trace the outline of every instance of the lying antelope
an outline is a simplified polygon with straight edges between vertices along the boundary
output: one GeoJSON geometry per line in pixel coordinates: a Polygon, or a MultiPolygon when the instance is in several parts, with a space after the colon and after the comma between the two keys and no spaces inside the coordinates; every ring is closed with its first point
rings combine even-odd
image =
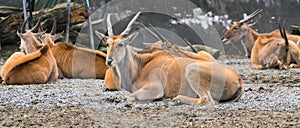
{"type": "MultiPolygon", "coordinates": [[[[223,40],[222,38],[223,43],[228,44],[237,42],[241,40],[246,54],[246,56],[250,57],[252,52],[252,49],[257,39],[261,36],[265,36],[265,38],[270,38],[274,37],[281,38],[281,35],[279,30],[278,29],[273,31],[270,33],[259,33],[254,30],[251,27],[256,23],[250,23],[251,19],[252,19],[258,15],[263,10],[259,9],[261,10],[257,10],[248,16],[241,20],[236,22],[228,29],[224,35],[223,40]]],[[[287,36],[289,40],[293,40],[294,42],[298,42],[299,39],[300,41],[300,36],[294,35],[287,33],[287,36]]]]}
{"type": "MultiPolygon", "coordinates": [[[[289,49],[289,42],[281,38],[264,36],[265,35],[260,35],[255,42],[252,50],[251,59],[251,64],[253,68],[258,69],[272,68],[279,67],[279,69],[284,69],[288,68],[286,67],[289,49]]],[[[280,32],[283,38],[284,37],[286,36],[282,34],[284,30],[283,31],[280,27],[280,32]]]]}
{"type": "Polygon", "coordinates": [[[17,52],[12,55],[6,62],[3,66],[0,75],[2,78],[2,84],[40,84],[45,83],[49,81],[54,81],[58,78],[58,74],[56,64],[52,63],[55,62],[55,61],[52,55],[49,51],[49,47],[45,45],[43,45],[38,51],[25,55],[25,54],[21,52],[17,52]]]}
{"type": "Polygon", "coordinates": [[[6,62],[3,66],[1,72],[0,70],[0,75],[2,79],[2,84],[36,84],[45,83],[48,81],[55,81],[58,77],[58,71],[57,67],[56,62],[48,46],[39,44],[41,43],[36,39],[33,33],[38,27],[40,23],[40,19],[38,22],[31,30],[25,30],[25,33],[23,33],[23,29],[25,24],[28,19],[24,21],[21,29],[21,33],[17,32],[17,35],[21,38],[21,43],[20,48],[22,52],[17,52],[12,55],[6,62]],[[23,53],[25,51],[26,55],[23,53]]]}
{"type": "MultiPolygon", "coordinates": [[[[216,62],[216,61],[213,56],[212,56],[208,53],[204,51],[202,51],[195,53],[187,51],[185,51],[181,49],[176,45],[175,44],[173,45],[167,40],[162,38],[159,33],[155,32],[155,33],[148,29],[147,30],[157,38],[160,40],[154,43],[149,43],[143,42],[144,45],[150,47],[142,51],[138,53],[141,53],[139,54],[152,53],[158,50],[164,50],[169,52],[176,56],[190,58],[202,61],[212,61],[216,62]]],[[[106,71],[105,80],[105,85],[107,89],[112,91],[117,90],[116,85],[112,82],[114,81],[113,78],[112,68],[110,68],[106,71]]],[[[187,43],[189,43],[188,41],[187,43]]]]}
{"type": "Polygon", "coordinates": [[[61,72],[60,73],[64,76],[68,78],[96,78],[103,79],[105,75],[105,73],[108,68],[105,63],[106,54],[100,51],[84,48],[77,47],[72,44],[63,42],[54,43],[54,41],[61,37],[61,33],[55,34],[56,28],[56,21],[54,20],[53,26],[51,31],[50,33],[46,33],[43,35],[41,40],[47,45],[50,47],[53,54],[56,60],[57,64],[58,67],[61,72]]]}
{"type": "MultiPolygon", "coordinates": [[[[168,51],[174,55],[174,56],[190,58],[195,59],[201,61],[207,61],[216,62],[216,61],[213,56],[212,56],[208,53],[204,51],[201,51],[197,53],[186,51],[181,50],[177,45],[173,45],[169,42],[165,42],[161,40],[158,41],[154,43],[143,43],[147,46],[149,46],[149,48],[144,50],[141,54],[152,53],[159,50],[164,50],[168,51]]],[[[117,89],[114,83],[112,82],[114,81],[113,78],[112,68],[110,68],[106,71],[105,80],[105,85],[107,89],[112,91],[117,90],[117,89]]]]}
{"type": "Polygon", "coordinates": [[[112,26],[110,22],[110,16],[107,17],[108,36],[105,35],[96,31],[96,35],[107,45],[107,53],[106,64],[112,68],[114,83],[119,90],[122,88],[132,93],[126,96],[128,103],[138,100],[150,100],[159,99],[163,97],[170,98],[174,98],[175,101],[188,104],[201,105],[206,105],[215,104],[216,102],[237,101],[241,96],[243,94],[244,88],[241,78],[235,71],[223,65],[213,62],[202,61],[200,64],[193,59],[173,56],[170,52],[159,50],[152,53],[139,54],[132,50],[128,45],[134,40],[138,33],[134,33],[126,37],[123,37],[128,34],[132,25],[140,14],[139,11],[129,23],[125,30],[119,35],[113,35],[112,26]],[[226,86],[229,88],[224,88],[225,84],[231,86],[226,86]]]}
{"type": "Polygon", "coordinates": [[[196,53],[182,50],[183,49],[180,49],[178,45],[174,44],[172,45],[169,41],[165,41],[159,40],[159,41],[152,43],[147,43],[143,42],[143,44],[147,46],[149,48],[142,52],[145,53],[150,53],[154,52],[158,50],[165,50],[170,52],[174,55],[179,57],[183,57],[190,58],[203,61],[216,61],[213,56],[208,53],[204,51],[201,51],[196,53]]]}
{"type": "Polygon", "coordinates": [[[300,57],[299,59],[300,54],[299,45],[300,39],[296,44],[293,40],[289,40],[285,30],[283,27],[282,29],[279,23],[279,30],[282,38],[263,36],[259,36],[256,41],[252,50],[251,60],[251,64],[253,68],[259,69],[270,68],[279,67],[279,69],[287,69],[288,64],[289,65],[292,67],[299,67],[300,61],[300,57]],[[296,62],[298,64],[294,64],[290,65],[292,62],[296,62]]]}
{"type": "Polygon", "coordinates": [[[173,45],[166,39],[151,25],[153,31],[152,31],[142,24],[146,30],[159,40],[160,41],[158,41],[154,43],[149,43],[143,42],[143,44],[149,48],[143,51],[143,53],[151,53],[157,50],[165,50],[170,52],[176,56],[183,57],[185,57],[199,60],[206,61],[216,61],[213,56],[208,53],[204,51],[201,51],[199,52],[194,48],[193,47],[189,41],[185,39],[185,41],[191,48],[194,52],[185,51],[179,48],[179,46],[175,44],[173,45]]]}
{"type": "MultiPolygon", "coordinates": [[[[283,28],[281,32],[282,37],[285,41],[287,45],[288,43],[288,55],[286,59],[287,63],[288,66],[290,64],[290,66],[290,67],[295,68],[300,68],[300,47],[299,49],[300,40],[297,40],[299,41],[295,43],[293,40],[289,40],[286,34],[286,32],[284,28],[283,28]],[[293,64],[291,64],[289,63],[292,63],[293,61],[293,64]]],[[[277,60],[272,60],[275,61],[277,60]]]]}

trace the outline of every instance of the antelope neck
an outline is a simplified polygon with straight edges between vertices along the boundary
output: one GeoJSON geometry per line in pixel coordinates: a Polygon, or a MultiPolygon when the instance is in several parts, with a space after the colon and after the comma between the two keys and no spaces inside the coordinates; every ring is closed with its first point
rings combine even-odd
{"type": "Polygon", "coordinates": [[[138,74],[139,74],[141,67],[145,64],[140,62],[141,58],[135,51],[134,51],[127,46],[126,47],[126,53],[125,57],[121,60],[117,66],[113,68],[113,73],[118,76],[119,79],[120,77],[119,83],[120,85],[118,86],[130,92],[132,92],[133,88],[133,83],[136,79],[138,74]]]}

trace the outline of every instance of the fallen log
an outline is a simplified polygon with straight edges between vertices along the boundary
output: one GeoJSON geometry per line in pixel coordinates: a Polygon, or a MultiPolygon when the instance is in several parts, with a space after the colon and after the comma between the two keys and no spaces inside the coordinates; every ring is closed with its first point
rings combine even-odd
{"type": "Polygon", "coordinates": [[[5,17],[11,14],[22,12],[22,8],[7,6],[0,6],[0,17],[5,17]]]}
{"type": "MultiPolygon", "coordinates": [[[[7,9],[11,11],[9,11],[9,15],[5,17],[0,19],[0,28],[2,29],[0,32],[0,40],[2,44],[17,44],[20,40],[16,33],[18,29],[19,31],[24,20],[23,17],[23,13],[18,10],[14,8],[14,9],[10,9],[8,6],[7,9]],[[15,14],[10,12],[15,9],[16,10],[15,14]]],[[[60,32],[65,31],[67,18],[66,19],[67,13],[67,3],[62,3],[64,4],[59,4],[51,8],[34,12],[33,13],[33,21],[37,22],[36,21],[41,17],[41,23],[43,27],[44,30],[46,30],[50,31],[52,27],[52,19],[55,18],[57,22],[57,32],[60,32]]],[[[70,4],[71,6],[70,30],[70,41],[74,43],[79,32],[80,31],[76,25],[85,22],[89,14],[88,13],[86,9],[84,4],[78,4],[74,2],[70,4]],[[73,30],[73,26],[76,26],[76,30],[73,30]]],[[[5,9],[0,10],[5,13],[5,9]]]]}

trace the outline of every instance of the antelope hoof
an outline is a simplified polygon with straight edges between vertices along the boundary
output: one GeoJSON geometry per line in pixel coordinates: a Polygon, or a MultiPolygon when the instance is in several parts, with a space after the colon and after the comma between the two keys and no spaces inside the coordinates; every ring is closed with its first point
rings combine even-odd
{"type": "Polygon", "coordinates": [[[129,94],[129,95],[124,96],[126,97],[126,102],[124,103],[128,104],[132,104],[136,99],[135,97],[129,94]]]}
{"type": "Polygon", "coordinates": [[[172,105],[175,106],[173,105],[178,105],[183,103],[183,99],[184,97],[180,95],[176,96],[176,97],[172,99],[172,105]]]}
{"type": "Polygon", "coordinates": [[[297,64],[291,64],[290,63],[289,68],[299,68],[299,65],[297,64]]]}
{"type": "Polygon", "coordinates": [[[280,67],[278,67],[282,70],[284,70],[288,69],[288,66],[286,65],[280,65],[280,67]]]}

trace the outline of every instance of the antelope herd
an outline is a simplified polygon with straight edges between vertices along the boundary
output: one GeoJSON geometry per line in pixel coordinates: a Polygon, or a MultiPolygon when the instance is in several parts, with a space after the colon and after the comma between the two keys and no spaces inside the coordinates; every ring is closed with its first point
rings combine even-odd
{"type": "MultiPolygon", "coordinates": [[[[94,32],[107,47],[107,54],[100,51],[76,46],[70,43],[60,42],[54,42],[60,38],[62,33],[56,33],[56,22],[54,18],[53,22],[53,26],[50,34],[43,31],[40,20],[36,24],[31,30],[24,30],[25,20],[21,28],[21,32],[16,32],[21,41],[20,48],[22,52],[17,52],[10,56],[0,71],[0,75],[2,84],[40,84],[54,81],[60,78],[79,78],[83,79],[90,78],[104,79],[107,90],[125,90],[131,93],[126,96],[126,103],[131,103],[135,101],[150,100],[154,100],[164,98],[172,98],[175,103],[182,103],[196,105],[212,105],[221,102],[225,102],[238,101],[244,92],[244,87],[241,76],[234,70],[225,65],[218,63],[216,59],[208,53],[204,51],[196,52],[190,52],[182,50],[181,48],[165,39],[162,39],[159,33],[153,28],[154,34],[159,37],[157,42],[151,43],[144,43],[148,48],[139,53],[133,50],[130,45],[135,39],[139,33],[135,32],[130,34],[131,28],[142,12],[138,12],[129,23],[123,32],[118,35],[114,35],[109,13],[106,19],[108,35],[103,34],[97,31],[94,32]]],[[[257,10],[243,19],[234,23],[226,32],[222,41],[226,44],[242,41],[246,54],[251,60],[252,68],[259,69],[273,68],[286,69],[289,67],[300,67],[300,36],[290,34],[283,29],[279,23],[280,28],[269,33],[258,33],[250,27],[256,23],[251,23],[251,20],[262,12],[262,10],[257,10]]]]}

